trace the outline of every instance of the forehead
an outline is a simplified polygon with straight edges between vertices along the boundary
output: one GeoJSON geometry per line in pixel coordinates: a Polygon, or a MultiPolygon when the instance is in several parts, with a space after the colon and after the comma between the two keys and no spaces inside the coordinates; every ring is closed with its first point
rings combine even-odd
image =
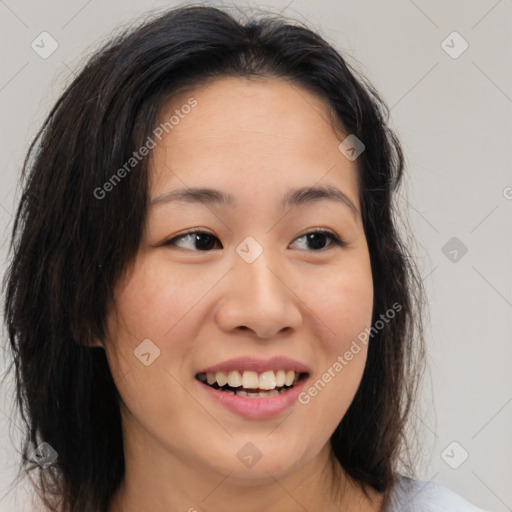
{"type": "Polygon", "coordinates": [[[242,138],[246,132],[273,134],[282,140],[313,139],[324,139],[328,136],[340,138],[341,134],[334,135],[330,117],[330,108],[327,100],[287,80],[279,78],[261,78],[255,79],[224,77],[175,96],[162,107],[158,122],[164,122],[180,111],[193,96],[198,105],[189,114],[181,115],[178,123],[171,129],[176,141],[189,137],[192,131],[194,136],[222,137],[229,133],[242,138]]]}
{"type": "Polygon", "coordinates": [[[290,186],[313,186],[325,177],[352,191],[352,201],[357,204],[357,166],[340,153],[338,146],[345,136],[333,128],[329,106],[326,100],[297,85],[283,79],[264,79],[252,80],[228,77],[174,96],[161,110],[158,121],[161,127],[167,122],[167,129],[153,151],[151,171],[151,188],[156,192],[173,185],[221,186],[226,189],[251,188],[255,194],[271,187],[284,190],[290,186]]]}

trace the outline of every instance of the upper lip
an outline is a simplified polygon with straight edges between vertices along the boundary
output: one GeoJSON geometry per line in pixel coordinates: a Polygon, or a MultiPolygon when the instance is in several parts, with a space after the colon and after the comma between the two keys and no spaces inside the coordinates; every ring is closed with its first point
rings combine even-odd
{"type": "Polygon", "coordinates": [[[299,373],[310,373],[310,368],[306,365],[290,358],[283,356],[277,356],[267,359],[251,357],[240,357],[219,363],[201,370],[196,374],[205,373],[214,373],[218,371],[222,371],[227,372],[236,370],[243,371],[254,371],[260,373],[271,370],[275,371],[280,370],[293,370],[299,373]]]}

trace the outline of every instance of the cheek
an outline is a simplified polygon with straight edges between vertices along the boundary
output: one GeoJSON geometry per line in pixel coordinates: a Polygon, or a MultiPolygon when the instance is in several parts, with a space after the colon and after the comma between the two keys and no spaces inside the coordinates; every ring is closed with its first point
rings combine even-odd
{"type": "Polygon", "coordinates": [[[139,429],[133,428],[133,424],[142,423],[152,436],[164,443],[168,441],[165,430],[171,425],[177,439],[187,436],[186,419],[176,415],[176,411],[189,411],[194,424],[200,425],[204,420],[200,410],[191,409],[187,394],[184,390],[190,377],[184,362],[190,349],[184,330],[190,335],[195,327],[185,321],[179,322],[180,318],[186,317],[186,311],[172,309],[180,304],[177,299],[174,307],[171,297],[164,287],[145,287],[144,292],[136,296],[131,295],[137,287],[133,281],[129,287],[131,293],[119,294],[117,304],[118,308],[117,319],[112,316],[109,323],[112,327],[108,341],[105,348],[108,361],[115,384],[122,400],[123,422],[134,436],[139,429]]]}
{"type": "Polygon", "coordinates": [[[369,260],[362,258],[348,262],[344,266],[323,279],[310,282],[307,302],[317,319],[320,358],[318,371],[299,399],[302,404],[321,411],[322,422],[317,428],[332,432],[346,412],[360,384],[366,362],[367,352],[367,344],[363,342],[364,335],[371,326],[373,306],[373,284],[369,260]]]}
{"type": "Polygon", "coordinates": [[[199,327],[197,322],[190,322],[190,312],[204,294],[205,284],[203,280],[199,281],[196,276],[189,275],[185,272],[162,272],[162,265],[144,266],[142,261],[116,291],[116,308],[108,316],[108,339],[106,345],[107,358],[116,384],[125,403],[133,402],[129,408],[133,413],[139,407],[138,403],[144,395],[148,406],[155,391],[165,394],[169,403],[177,402],[180,395],[177,382],[188,376],[186,367],[180,363],[187,359],[186,355],[190,348],[189,340],[194,339],[195,331],[199,327]]]}
{"type": "Polygon", "coordinates": [[[198,303],[207,291],[215,285],[216,280],[213,273],[206,274],[200,273],[192,265],[187,269],[183,265],[173,268],[172,262],[156,261],[146,264],[142,258],[139,265],[117,294],[116,309],[119,320],[130,336],[142,340],[149,337],[161,342],[165,339],[167,344],[178,337],[169,335],[181,327],[181,323],[198,303]]]}
{"type": "Polygon", "coordinates": [[[304,295],[307,299],[307,303],[318,320],[317,325],[322,326],[322,338],[326,352],[332,355],[333,352],[339,353],[348,349],[353,339],[370,326],[372,320],[373,302],[373,282],[370,268],[363,257],[360,262],[336,270],[321,279],[310,281],[308,287],[304,289],[304,295]]]}

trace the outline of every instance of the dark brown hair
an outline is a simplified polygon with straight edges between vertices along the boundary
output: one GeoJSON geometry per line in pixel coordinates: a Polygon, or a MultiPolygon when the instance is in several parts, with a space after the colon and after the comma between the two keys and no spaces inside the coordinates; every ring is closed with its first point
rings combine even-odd
{"type": "Polygon", "coordinates": [[[357,158],[363,224],[369,249],[374,286],[373,322],[399,302],[401,311],[371,338],[363,378],[352,404],[331,437],[332,453],[347,474],[362,485],[386,493],[393,487],[401,458],[406,420],[416,394],[423,358],[423,340],[421,315],[422,283],[396,228],[394,197],[403,175],[404,160],[399,142],[388,126],[389,110],[370,83],[318,34],[300,24],[273,15],[241,22],[227,11],[198,5],[175,8],[123,33],[94,54],[54,106],[29,149],[23,171],[23,192],[14,222],[11,245],[12,257],[6,278],[5,315],[17,386],[17,403],[28,433],[23,446],[22,469],[29,473],[38,466],[30,460],[31,450],[44,440],[58,452],[57,462],[39,473],[38,491],[49,509],[70,512],[105,511],[123,478],[124,465],[119,398],[102,348],[87,346],[92,339],[105,339],[106,314],[112,304],[114,287],[136,254],[145,224],[148,188],[147,158],[143,160],[101,200],[93,195],[145,142],[154,128],[161,107],[173,94],[220,77],[283,78],[318,95],[327,102],[342,133],[356,135],[365,145],[365,151],[357,158]]]}

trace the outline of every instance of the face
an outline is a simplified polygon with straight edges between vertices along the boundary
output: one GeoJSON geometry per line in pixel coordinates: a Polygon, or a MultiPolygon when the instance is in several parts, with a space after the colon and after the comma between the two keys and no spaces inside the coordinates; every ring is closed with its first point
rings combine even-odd
{"type": "Polygon", "coordinates": [[[345,356],[360,333],[372,323],[373,289],[368,249],[361,220],[356,161],[350,161],[337,148],[343,139],[333,131],[326,102],[285,80],[251,81],[227,77],[175,98],[161,113],[162,123],[173,117],[151,151],[150,198],[147,225],[134,265],[117,286],[115,308],[109,313],[105,350],[121,398],[126,450],[175,467],[188,465],[196,470],[231,476],[248,485],[288,474],[327,452],[330,436],[346,412],[359,385],[366,360],[366,347],[360,344],[359,351],[348,360],[345,356]],[[314,193],[305,189],[314,187],[323,189],[314,193]],[[195,189],[215,189],[201,194],[195,189]]]}

